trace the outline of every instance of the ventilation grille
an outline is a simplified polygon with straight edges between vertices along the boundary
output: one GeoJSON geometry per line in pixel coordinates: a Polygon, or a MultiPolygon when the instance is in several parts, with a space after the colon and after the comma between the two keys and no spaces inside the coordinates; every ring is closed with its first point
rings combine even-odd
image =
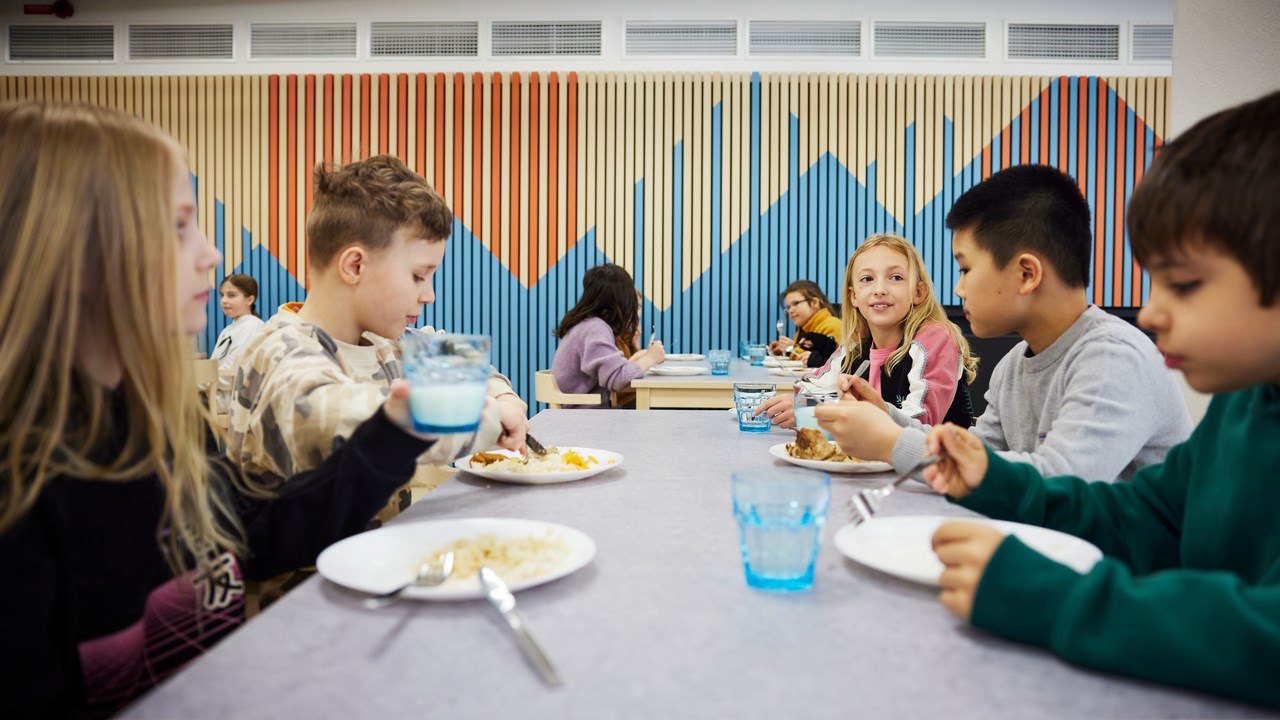
{"type": "Polygon", "coordinates": [[[10,25],[8,36],[9,61],[111,61],[115,60],[114,27],[110,25],[10,25]]]}
{"type": "Polygon", "coordinates": [[[257,23],[251,25],[250,56],[255,59],[329,58],[355,58],[357,54],[357,25],[353,23],[257,23]]]}
{"type": "Polygon", "coordinates": [[[737,52],[737,21],[716,21],[671,22],[663,21],[627,21],[625,31],[626,56],[735,56],[737,52]]]}
{"type": "Polygon", "coordinates": [[[601,21],[538,22],[494,21],[492,25],[491,50],[493,56],[601,56],[601,21]]]}
{"type": "Polygon", "coordinates": [[[211,24],[207,25],[130,25],[128,29],[129,60],[184,60],[234,60],[233,51],[234,32],[232,24],[211,24]]]}
{"type": "Polygon", "coordinates": [[[1134,25],[1132,31],[1132,60],[1138,62],[1156,62],[1163,61],[1168,62],[1172,60],[1173,25],[1134,25]]]}
{"type": "Polygon", "coordinates": [[[820,22],[810,21],[752,21],[749,26],[749,54],[753,56],[822,56],[861,57],[861,20],[820,22]]]}
{"type": "Polygon", "coordinates": [[[1009,59],[1119,61],[1119,38],[1120,30],[1118,25],[1064,25],[1042,24],[1009,24],[1008,29],[1008,55],[1009,59]]]}
{"type": "Polygon", "coordinates": [[[873,24],[874,40],[874,55],[878,58],[972,58],[981,59],[986,56],[986,24],[979,22],[958,22],[952,23],[930,22],[877,22],[873,24]]]}
{"type": "Polygon", "coordinates": [[[477,57],[479,22],[372,22],[370,33],[370,56],[375,57],[419,57],[452,56],[477,57]]]}

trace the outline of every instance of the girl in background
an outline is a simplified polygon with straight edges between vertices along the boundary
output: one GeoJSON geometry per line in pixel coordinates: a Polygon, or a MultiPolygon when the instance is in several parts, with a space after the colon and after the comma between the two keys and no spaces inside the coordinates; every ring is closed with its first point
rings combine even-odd
{"type": "Polygon", "coordinates": [[[631,381],[643,376],[649,368],[666,360],[661,341],[654,341],[646,349],[639,348],[639,297],[632,278],[624,268],[610,263],[587,269],[583,279],[583,293],[576,305],[567,312],[553,334],[561,340],[553,359],[552,372],[560,391],[567,393],[598,393],[602,399],[599,405],[573,407],[607,407],[612,405],[610,393],[625,393],[615,401],[618,406],[626,405],[635,395],[628,392],[631,381]]]}
{"type": "Polygon", "coordinates": [[[808,280],[797,280],[789,285],[778,298],[797,331],[793,338],[781,336],[770,345],[770,353],[776,355],[787,355],[790,359],[803,360],[810,367],[822,367],[838,346],[841,323],[825,294],[817,284],[808,280]]]}
{"type": "Polygon", "coordinates": [[[244,581],[312,564],[323,547],[365,528],[369,520],[414,473],[417,458],[432,442],[406,433],[408,384],[393,383],[387,402],[320,468],[291,478],[273,497],[247,491],[251,482],[211,451],[210,414],[198,401],[191,358],[193,338],[206,324],[209,272],[222,260],[197,227],[189,172],[176,141],[138,118],[105,107],[32,104],[0,106],[0,336],[4,338],[0,361],[0,488],[0,638],[0,717],[106,716],[121,708],[237,627],[243,620],[244,581]]]}
{"type": "Polygon", "coordinates": [[[251,277],[244,274],[233,274],[226,277],[220,287],[220,304],[225,316],[232,321],[220,334],[211,357],[217,360],[220,372],[234,370],[237,358],[257,333],[265,324],[256,310],[256,300],[258,293],[258,283],[251,277]]]}
{"type": "MultiPolygon", "coordinates": [[[[918,250],[906,238],[882,233],[867,238],[848,259],[844,278],[845,308],[840,336],[845,340],[826,365],[796,383],[796,392],[831,392],[853,390],[850,397],[892,404],[927,425],[949,422],[965,427],[972,425],[972,409],[967,385],[976,377],[977,362],[959,328],[949,320],[935,296],[933,286],[918,250]],[[865,383],[849,380],[865,360],[870,364],[865,383]]],[[[760,406],[782,427],[794,427],[794,411],[792,397],[775,397],[760,406]]]]}

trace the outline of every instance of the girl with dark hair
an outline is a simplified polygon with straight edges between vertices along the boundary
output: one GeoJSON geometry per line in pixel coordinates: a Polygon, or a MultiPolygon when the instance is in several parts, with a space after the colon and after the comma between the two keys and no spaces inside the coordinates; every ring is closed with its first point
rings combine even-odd
{"type": "Polygon", "coordinates": [[[224,313],[232,322],[220,333],[211,357],[217,360],[220,371],[228,371],[234,368],[236,360],[243,350],[265,324],[256,311],[256,300],[258,293],[258,284],[252,277],[242,274],[233,274],[226,277],[220,287],[220,305],[224,313]]]}
{"type": "Polygon", "coordinates": [[[628,390],[632,380],[642,377],[649,368],[666,360],[662,342],[656,341],[643,350],[639,346],[640,301],[632,277],[624,268],[610,263],[590,268],[583,276],[583,293],[576,305],[567,312],[553,334],[562,340],[552,362],[552,373],[560,390],[567,393],[600,393],[600,405],[575,407],[607,407],[611,405],[609,394],[628,390]]]}

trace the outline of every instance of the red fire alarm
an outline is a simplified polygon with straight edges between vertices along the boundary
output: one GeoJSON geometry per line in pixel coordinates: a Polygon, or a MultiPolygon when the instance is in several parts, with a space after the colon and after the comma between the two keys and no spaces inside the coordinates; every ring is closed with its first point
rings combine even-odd
{"type": "Polygon", "coordinates": [[[24,5],[24,14],[29,15],[53,15],[64,20],[74,15],[74,8],[71,2],[67,0],[58,0],[50,4],[28,4],[24,5]]]}

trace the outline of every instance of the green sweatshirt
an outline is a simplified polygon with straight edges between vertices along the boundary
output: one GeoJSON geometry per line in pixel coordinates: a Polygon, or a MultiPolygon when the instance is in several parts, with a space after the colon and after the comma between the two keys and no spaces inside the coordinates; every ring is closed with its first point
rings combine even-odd
{"type": "Polygon", "coordinates": [[[976,595],[971,622],[976,627],[1028,644],[1047,647],[1068,661],[1111,672],[1227,695],[1280,708],[1280,387],[1269,385],[1214,397],[1207,414],[1188,441],[1171,449],[1164,463],[1142,468],[1129,483],[1087,483],[1074,477],[1041,477],[1031,465],[1010,463],[988,451],[990,468],[981,486],[958,503],[989,516],[1053,528],[1094,542],[1107,556],[1084,576],[1037,553],[1011,536],[1000,545],[986,568],[976,595]]]}

